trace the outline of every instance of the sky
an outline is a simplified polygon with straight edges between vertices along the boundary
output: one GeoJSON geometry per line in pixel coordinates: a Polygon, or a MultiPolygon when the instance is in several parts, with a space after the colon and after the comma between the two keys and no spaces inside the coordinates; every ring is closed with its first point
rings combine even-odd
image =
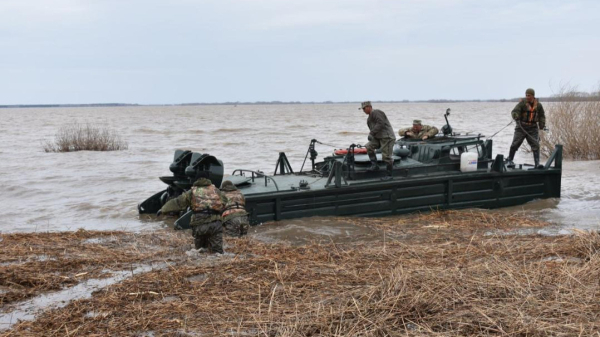
{"type": "Polygon", "coordinates": [[[566,84],[587,91],[597,89],[600,82],[600,1],[426,0],[214,0],[0,0],[0,105],[27,104],[75,104],[108,103],[158,104],[275,101],[321,102],[326,101],[461,99],[495,99],[521,97],[528,86],[536,89],[537,96],[550,96],[566,84]]]}

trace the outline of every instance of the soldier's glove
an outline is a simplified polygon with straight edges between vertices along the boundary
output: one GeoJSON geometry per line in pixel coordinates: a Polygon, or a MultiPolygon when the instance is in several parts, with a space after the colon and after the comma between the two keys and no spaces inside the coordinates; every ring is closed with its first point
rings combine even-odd
{"type": "Polygon", "coordinates": [[[369,142],[373,140],[373,136],[369,134],[368,136],[368,140],[369,142]]]}
{"type": "Polygon", "coordinates": [[[159,210],[156,214],[157,217],[160,217],[162,214],[162,210],[159,210]]]}

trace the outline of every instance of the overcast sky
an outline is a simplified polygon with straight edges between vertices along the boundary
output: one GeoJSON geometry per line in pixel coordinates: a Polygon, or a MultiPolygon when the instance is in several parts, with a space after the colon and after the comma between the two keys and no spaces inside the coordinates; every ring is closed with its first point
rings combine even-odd
{"type": "Polygon", "coordinates": [[[551,95],[561,83],[569,83],[585,90],[597,88],[600,78],[600,1],[422,0],[397,1],[337,0],[214,0],[0,0],[0,104],[113,103],[167,104],[176,103],[242,101],[333,101],[509,98],[522,96],[527,87],[535,88],[538,96],[551,95]]]}

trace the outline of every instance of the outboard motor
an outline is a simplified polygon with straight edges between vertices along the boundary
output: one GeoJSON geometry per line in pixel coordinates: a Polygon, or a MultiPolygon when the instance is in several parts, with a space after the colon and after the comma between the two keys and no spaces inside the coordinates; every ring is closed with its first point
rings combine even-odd
{"type": "Polygon", "coordinates": [[[446,125],[443,126],[441,130],[444,135],[444,136],[448,136],[452,134],[452,128],[449,123],[448,118],[448,117],[450,114],[451,109],[449,108],[448,108],[444,116],[446,121],[446,125]]]}
{"type": "Polygon", "coordinates": [[[208,154],[195,153],[188,150],[175,150],[174,159],[169,168],[174,176],[163,176],[158,178],[169,186],[164,190],[155,194],[138,205],[138,210],[140,214],[154,214],[169,200],[178,196],[190,189],[193,184],[198,178],[200,172],[205,171],[209,172],[209,178],[215,186],[220,186],[222,182],[224,173],[223,162],[208,154]]]}
{"type": "Polygon", "coordinates": [[[208,154],[193,153],[191,160],[190,165],[185,168],[185,174],[189,179],[189,187],[186,188],[189,189],[192,185],[199,177],[199,173],[202,171],[207,171],[209,174],[209,178],[215,186],[220,186],[222,182],[224,173],[224,167],[222,162],[214,157],[208,154]]]}
{"type": "Polygon", "coordinates": [[[191,158],[192,154],[192,151],[186,150],[176,150],[175,152],[174,159],[169,168],[172,173],[177,176],[185,177],[185,169],[190,163],[191,158]]]}

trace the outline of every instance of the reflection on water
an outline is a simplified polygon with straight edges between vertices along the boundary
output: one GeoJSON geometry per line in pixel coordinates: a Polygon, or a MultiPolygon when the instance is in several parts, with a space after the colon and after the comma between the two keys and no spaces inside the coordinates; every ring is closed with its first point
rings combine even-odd
{"type": "MultiPolygon", "coordinates": [[[[366,115],[357,109],[356,104],[305,105],[200,106],[16,109],[0,109],[0,182],[3,188],[0,198],[4,209],[0,232],[74,230],[81,228],[106,230],[110,229],[133,230],[155,229],[170,224],[147,216],[138,216],[136,205],[164,187],[157,176],[170,175],[169,167],[175,149],[184,148],[203,153],[209,153],[224,161],[226,174],[238,167],[273,172],[279,151],[285,151],[294,169],[300,169],[311,138],[340,149],[353,143],[364,144],[367,140],[366,115]],[[72,122],[87,123],[106,126],[116,130],[129,144],[128,150],[109,152],[43,153],[43,141],[52,140],[59,127],[72,122]]],[[[542,200],[502,210],[506,212],[524,209],[563,227],[596,228],[600,227],[600,161],[588,162],[564,162],[561,200],[542,200]]],[[[509,123],[513,103],[477,103],[409,104],[377,104],[376,108],[384,110],[395,129],[410,126],[416,118],[439,127],[445,124],[443,114],[448,106],[453,110],[450,121],[456,132],[476,132],[490,136],[509,123]]],[[[311,220],[302,219],[282,224],[284,230],[314,237],[343,236],[343,232],[326,234],[310,232],[311,220]]],[[[514,132],[510,126],[494,137],[494,154],[506,153],[514,132]]],[[[318,143],[317,150],[322,158],[334,149],[318,143]]],[[[533,162],[530,155],[518,152],[516,162],[533,162]]],[[[321,226],[326,226],[326,222],[316,222],[321,226]]]]}

